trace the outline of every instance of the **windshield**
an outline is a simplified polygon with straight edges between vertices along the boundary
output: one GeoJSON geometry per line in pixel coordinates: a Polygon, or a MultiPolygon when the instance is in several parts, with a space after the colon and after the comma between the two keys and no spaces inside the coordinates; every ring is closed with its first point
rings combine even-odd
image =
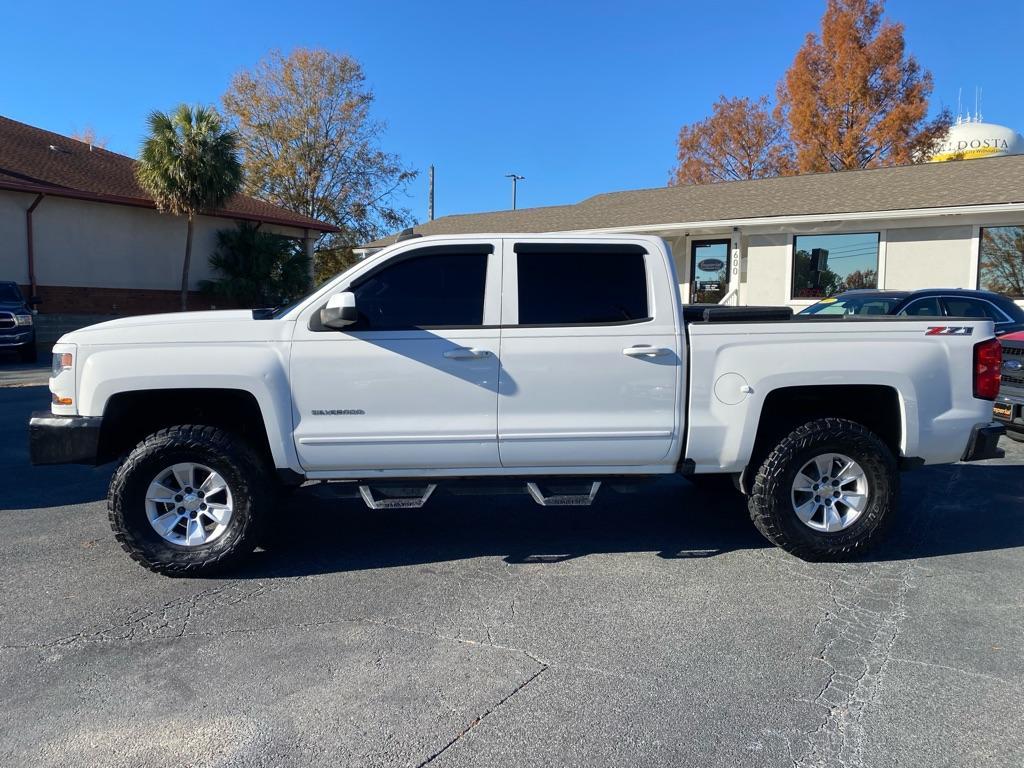
{"type": "Polygon", "coordinates": [[[19,290],[16,286],[9,284],[0,284],[0,302],[7,303],[22,303],[23,299],[19,290]]]}
{"type": "Polygon", "coordinates": [[[853,295],[827,298],[803,310],[798,314],[825,315],[886,315],[891,313],[896,306],[902,299],[902,297],[887,297],[875,295],[863,296],[853,295]]]}

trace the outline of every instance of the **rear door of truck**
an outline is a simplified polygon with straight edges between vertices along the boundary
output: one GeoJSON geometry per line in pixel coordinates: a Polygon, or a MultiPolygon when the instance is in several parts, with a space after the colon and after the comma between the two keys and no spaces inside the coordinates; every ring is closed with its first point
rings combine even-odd
{"type": "Polygon", "coordinates": [[[504,240],[498,417],[499,458],[503,467],[654,466],[672,456],[682,430],[680,401],[686,361],[681,346],[675,276],[664,246],[654,239],[627,240],[596,237],[591,241],[530,238],[504,240]]]}

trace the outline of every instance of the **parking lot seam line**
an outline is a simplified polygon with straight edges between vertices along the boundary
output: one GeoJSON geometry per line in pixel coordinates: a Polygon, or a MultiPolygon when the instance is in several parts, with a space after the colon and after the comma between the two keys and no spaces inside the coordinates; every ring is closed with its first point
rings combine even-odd
{"type": "Polygon", "coordinates": [[[423,768],[433,762],[448,750],[469,734],[489,716],[495,712],[534,681],[539,678],[541,674],[547,670],[548,666],[544,665],[521,683],[514,689],[495,704],[472,721],[452,739],[425,760],[417,765],[417,768],[423,768]]]}

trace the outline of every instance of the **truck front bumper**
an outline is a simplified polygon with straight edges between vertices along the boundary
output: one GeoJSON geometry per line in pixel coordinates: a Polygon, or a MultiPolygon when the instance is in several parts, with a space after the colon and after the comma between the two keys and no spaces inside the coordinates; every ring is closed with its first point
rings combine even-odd
{"type": "Polygon", "coordinates": [[[93,465],[97,463],[102,417],[62,416],[55,415],[48,411],[38,411],[33,413],[29,423],[29,443],[31,464],[36,465],[65,464],[65,463],[93,465]]]}
{"type": "Polygon", "coordinates": [[[966,449],[961,460],[966,462],[997,458],[1001,458],[1006,454],[1003,449],[998,448],[998,440],[1006,431],[1004,425],[996,422],[982,425],[978,425],[974,427],[966,449]]]}
{"type": "Polygon", "coordinates": [[[9,347],[18,347],[30,344],[34,344],[34,330],[30,328],[23,331],[6,330],[0,334],[0,348],[9,347]]]}

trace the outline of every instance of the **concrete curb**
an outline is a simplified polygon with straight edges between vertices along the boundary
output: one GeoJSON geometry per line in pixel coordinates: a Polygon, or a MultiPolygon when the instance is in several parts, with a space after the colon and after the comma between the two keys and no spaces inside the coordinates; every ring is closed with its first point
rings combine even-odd
{"type": "Polygon", "coordinates": [[[0,388],[46,386],[48,382],[50,371],[49,367],[31,366],[24,366],[10,367],[2,366],[0,370],[0,388]]]}

